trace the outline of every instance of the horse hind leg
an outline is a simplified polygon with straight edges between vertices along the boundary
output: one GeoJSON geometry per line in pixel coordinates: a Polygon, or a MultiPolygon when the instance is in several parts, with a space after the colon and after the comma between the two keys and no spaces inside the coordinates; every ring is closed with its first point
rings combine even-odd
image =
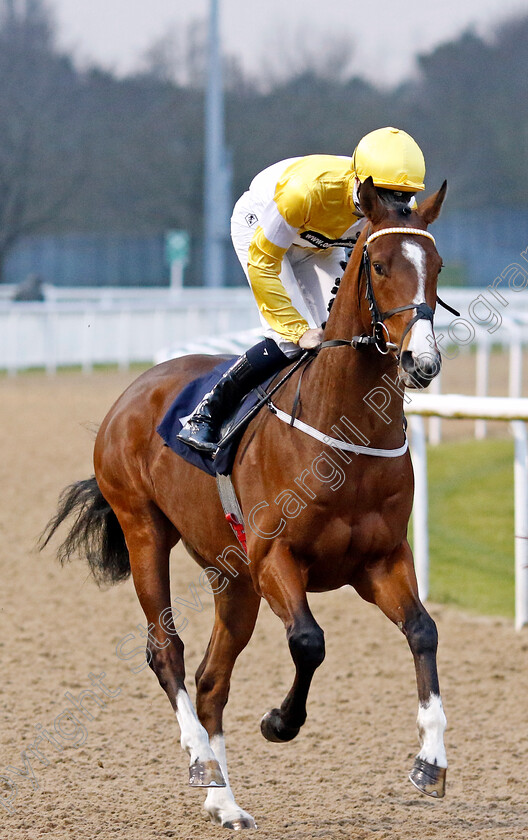
{"type": "Polygon", "coordinates": [[[208,734],[199,721],[185,686],[184,647],[174,624],[170,599],[169,568],[169,557],[171,548],[179,539],[179,534],[160,510],[150,502],[140,507],[117,508],[118,516],[127,542],[134,585],[148,624],[146,657],[160,684],[166,693],[175,713],[181,732],[181,746],[189,755],[189,782],[192,786],[203,787],[225,786],[225,780],[218,762],[209,742],[208,734]]]}
{"type": "Polygon", "coordinates": [[[406,541],[390,557],[362,571],[353,584],[362,597],[374,603],[396,624],[406,637],[414,659],[419,701],[418,718],[417,722],[421,747],[409,776],[410,781],[420,792],[438,798],[444,797],[447,760],[443,737],[446,726],[446,719],[441,700],[436,660],[438,637],[436,625],[419,599],[411,549],[406,541]]]}
{"type": "Polygon", "coordinates": [[[204,807],[214,823],[234,830],[257,828],[251,815],[237,805],[229,782],[222,722],[224,708],[228,700],[231,674],[236,660],[251,638],[258,613],[260,599],[249,582],[234,579],[221,591],[215,593],[215,620],[212,633],[205,656],[196,674],[198,716],[209,734],[211,745],[221,767],[226,783],[226,788],[211,788],[208,792],[204,807]]]}

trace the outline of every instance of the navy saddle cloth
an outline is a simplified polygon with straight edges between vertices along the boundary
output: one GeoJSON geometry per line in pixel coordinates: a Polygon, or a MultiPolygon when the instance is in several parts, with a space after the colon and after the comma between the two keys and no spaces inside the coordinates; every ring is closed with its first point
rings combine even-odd
{"type": "MultiPolygon", "coordinates": [[[[209,392],[231,365],[236,356],[223,361],[205,375],[189,383],[178,395],[167,412],[157,429],[167,446],[188,462],[211,475],[230,473],[240,438],[246,426],[243,426],[240,431],[226,447],[219,451],[214,461],[208,453],[200,452],[179,441],[176,436],[205,394],[209,392]]],[[[223,425],[221,434],[222,438],[260,399],[258,391],[253,389],[223,425]]],[[[260,388],[266,388],[274,377],[270,377],[260,388]]]]}

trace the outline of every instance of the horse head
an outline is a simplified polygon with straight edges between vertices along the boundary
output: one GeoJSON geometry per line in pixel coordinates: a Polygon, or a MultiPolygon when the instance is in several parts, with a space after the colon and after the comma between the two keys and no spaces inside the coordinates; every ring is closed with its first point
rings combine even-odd
{"type": "Polygon", "coordinates": [[[379,196],[370,177],[361,185],[360,198],[361,208],[369,223],[357,246],[363,248],[360,282],[365,284],[365,299],[362,304],[364,319],[370,317],[377,348],[382,352],[393,353],[397,356],[399,378],[403,385],[412,388],[425,388],[440,371],[441,357],[436,344],[433,327],[433,318],[437,297],[437,280],[442,264],[433,236],[426,229],[438,217],[447,189],[446,180],[437,192],[425,200],[414,210],[406,203],[390,202],[379,196]]]}

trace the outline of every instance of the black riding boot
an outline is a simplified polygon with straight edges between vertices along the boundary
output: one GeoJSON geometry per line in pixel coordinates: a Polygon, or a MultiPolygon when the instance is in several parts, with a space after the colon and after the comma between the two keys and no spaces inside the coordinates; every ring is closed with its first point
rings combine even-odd
{"type": "Polygon", "coordinates": [[[220,430],[222,424],[228,415],[250,391],[287,365],[290,361],[272,340],[267,338],[247,351],[226,371],[211,391],[207,393],[177,436],[179,440],[200,451],[213,452],[217,449],[220,430]]]}

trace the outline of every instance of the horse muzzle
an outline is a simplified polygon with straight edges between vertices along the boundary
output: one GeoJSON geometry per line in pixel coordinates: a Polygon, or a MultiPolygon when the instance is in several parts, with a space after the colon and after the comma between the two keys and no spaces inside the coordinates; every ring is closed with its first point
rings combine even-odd
{"type": "Polygon", "coordinates": [[[417,354],[409,350],[403,351],[400,358],[399,373],[399,380],[406,388],[419,389],[427,388],[430,383],[439,373],[441,369],[441,355],[436,351],[432,349],[429,351],[417,354]]]}

